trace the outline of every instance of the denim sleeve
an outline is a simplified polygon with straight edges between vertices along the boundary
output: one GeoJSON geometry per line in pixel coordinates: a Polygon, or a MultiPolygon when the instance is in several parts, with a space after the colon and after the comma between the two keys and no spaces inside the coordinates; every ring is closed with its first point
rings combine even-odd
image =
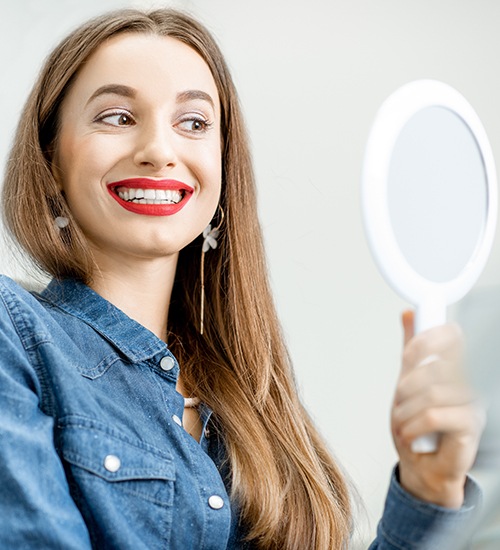
{"type": "Polygon", "coordinates": [[[392,474],[389,490],[386,499],[383,516],[378,525],[376,540],[370,545],[369,550],[437,550],[454,550],[469,548],[465,540],[472,526],[482,498],[481,491],[477,485],[471,478],[467,479],[465,490],[465,500],[463,506],[458,510],[450,509],[418,500],[403,489],[399,483],[397,476],[397,467],[392,474]]]}
{"type": "Polygon", "coordinates": [[[0,284],[0,521],[0,548],[85,550],[91,547],[88,532],[82,517],[70,495],[63,467],[54,446],[52,417],[43,413],[40,407],[40,397],[43,391],[43,379],[36,375],[33,365],[40,361],[37,357],[43,353],[43,345],[28,328],[30,324],[30,315],[10,291],[0,284]]]}

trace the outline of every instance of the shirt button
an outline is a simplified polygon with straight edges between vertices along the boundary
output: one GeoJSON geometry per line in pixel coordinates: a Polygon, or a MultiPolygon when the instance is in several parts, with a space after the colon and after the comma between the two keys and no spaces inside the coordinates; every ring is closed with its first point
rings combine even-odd
{"type": "Polygon", "coordinates": [[[176,415],[174,415],[173,414],[172,419],[177,425],[182,427],[182,422],[180,418],[176,415]]]}
{"type": "Polygon", "coordinates": [[[221,509],[224,505],[224,501],[220,496],[216,495],[213,495],[209,497],[208,502],[209,505],[212,509],[217,510],[221,509]]]}
{"type": "Polygon", "coordinates": [[[117,472],[120,468],[121,467],[121,463],[120,459],[116,456],[110,454],[105,457],[104,462],[104,466],[106,470],[113,473],[117,472]]]}
{"type": "Polygon", "coordinates": [[[175,362],[173,358],[169,356],[166,356],[161,359],[160,364],[160,368],[165,371],[169,371],[173,369],[175,365],[175,362]]]}

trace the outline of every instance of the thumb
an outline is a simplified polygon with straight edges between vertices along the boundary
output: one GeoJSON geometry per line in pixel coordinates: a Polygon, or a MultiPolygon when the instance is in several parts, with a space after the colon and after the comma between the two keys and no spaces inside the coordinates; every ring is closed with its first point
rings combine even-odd
{"type": "Polygon", "coordinates": [[[414,329],[414,312],[411,310],[405,310],[402,314],[402,322],[404,333],[404,346],[413,338],[415,332],[414,329]]]}

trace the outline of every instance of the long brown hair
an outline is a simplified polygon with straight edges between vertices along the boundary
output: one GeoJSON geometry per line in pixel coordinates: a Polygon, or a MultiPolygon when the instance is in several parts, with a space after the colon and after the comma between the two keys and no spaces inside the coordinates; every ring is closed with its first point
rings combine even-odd
{"type": "Polygon", "coordinates": [[[55,216],[72,216],[52,174],[51,159],[57,144],[60,105],[82,65],[97,48],[110,37],[127,32],[141,32],[173,37],[192,47],[205,60],[213,75],[220,96],[223,174],[221,204],[225,213],[218,250],[207,255],[205,264],[206,298],[204,335],[198,333],[199,297],[200,237],[180,252],[169,315],[169,344],[182,366],[184,385],[214,411],[215,424],[226,445],[231,473],[231,495],[241,508],[242,520],[255,547],[264,549],[325,550],[347,546],[350,531],[351,507],[346,482],[299,401],[291,367],[270,291],[261,233],[256,208],[256,193],[247,138],[235,89],[222,54],[207,30],[190,16],[171,9],[163,9],[145,13],[134,10],[122,10],[98,17],[80,27],[58,46],[48,58],[23,112],[8,164],[3,191],[3,204],[6,223],[13,236],[29,254],[39,268],[57,278],[72,277],[90,283],[94,265],[85,237],[74,221],[60,233],[54,226],[55,216]]]}

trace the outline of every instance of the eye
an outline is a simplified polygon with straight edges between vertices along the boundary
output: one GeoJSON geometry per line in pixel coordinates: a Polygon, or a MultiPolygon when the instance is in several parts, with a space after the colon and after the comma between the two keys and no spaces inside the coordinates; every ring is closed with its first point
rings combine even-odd
{"type": "Polygon", "coordinates": [[[135,121],[129,113],[122,111],[116,111],[114,112],[107,112],[99,115],[95,120],[97,122],[102,122],[105,124],[113,126],[129,126],[133,125],[135,121]]]}
{"type": "Polygon", "coordinates": [[[204,121],[198,120],[194,120],[189,122],[191,131],[200,131],[205,130],[206,126],[206,124],[204,121]]]}
{"type": "Polygon", "coordinates": [[[210,129],[212,123],[202,118],[196,117],[187,117],[178,123],[178,127],[185,131],[190,133],[197,134],[203,133],[210,129]]]}

